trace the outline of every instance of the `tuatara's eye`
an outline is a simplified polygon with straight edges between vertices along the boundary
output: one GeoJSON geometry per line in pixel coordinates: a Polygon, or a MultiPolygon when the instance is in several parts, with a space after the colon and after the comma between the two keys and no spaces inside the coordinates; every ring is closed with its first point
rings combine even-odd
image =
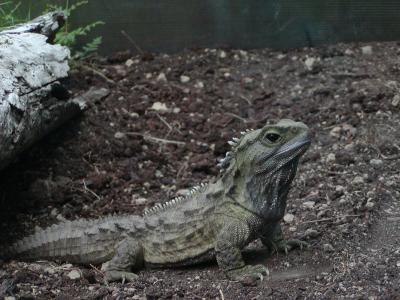
{"type": "Polygon", "coordinates": [[[265,135],[265,139],[269,142],[271,143],[275,143],[282,137],[279,134],[273,133],[268,133],[265,135]]]}

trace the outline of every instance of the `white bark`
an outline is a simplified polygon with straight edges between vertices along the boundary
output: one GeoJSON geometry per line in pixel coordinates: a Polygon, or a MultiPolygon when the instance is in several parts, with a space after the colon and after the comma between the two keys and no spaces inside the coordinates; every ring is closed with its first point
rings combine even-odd
{"type": "Polygon", "coordinates": [[[69,67],[68,62],[71,53],[68,48],[58,45],[53,45],[48,42],[53,39],[56,32],[64,22],[64,17],[62,13],[49,13],[26,24],[0,32],[0,170],[13,161],[15,157],[45,135],[69,119],[82,111],[86,105],[81,99],[69,99],[68,93],[58,80],[68,76],[69,67]]]}

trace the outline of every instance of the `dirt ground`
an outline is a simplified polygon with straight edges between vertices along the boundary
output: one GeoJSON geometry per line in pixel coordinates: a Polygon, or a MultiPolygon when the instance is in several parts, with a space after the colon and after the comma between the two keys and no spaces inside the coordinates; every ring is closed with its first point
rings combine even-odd
{"type": "Polygon", "coordinates": [[[2,245],[33,230],[37,226],[44,226],[67,219],[90,218],[116,213],[142,213],[143,209],[182,193],[191,186],[218,175],[216,162],[229,148],[227,141],[246,128],[256,128],[283,118],[301,120],[311,127],[314,135],[313,144],[302,161],[288,201],[287,213],[283,226],[287,237],[303,239],[311,244],[310,250],[294,250],[289,255],[275,254],[269,256],[259,242],[253,243],[245,253],[248,263],[262,262],[270,269],[271,276],[253,287],[226,280],[215,264],[180,269],[142,270],[137,282],[104,284],[101,273],[95,266],[88,268],[53,262],[0,262],[0,295],[25,299],[296,299],[400,299],[400,48],[396,42],[340,45],[284,51],[263,50],[245,51],[225,49],[196,49],[173,55],[151,54],[133,56],[126,52],[95,61],[72,73],[67,83],[75,94],[93,87],[108,87],[112,93],[106,99],[92,104],[83,116],[70,122],[35,147],[0,175],[0,240],[2,245]]]}

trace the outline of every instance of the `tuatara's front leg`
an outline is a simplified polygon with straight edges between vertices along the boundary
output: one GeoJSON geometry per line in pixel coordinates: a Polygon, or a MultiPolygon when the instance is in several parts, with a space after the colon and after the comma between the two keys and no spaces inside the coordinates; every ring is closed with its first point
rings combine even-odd
{"type": "Polygon", "coordinates": [[[262,281],[264,275],[268,275],[268,269],[262,265],[246,265],[242,258],[241,249],[249,243],[250,231],[248,224],[245,222],[236,221],[238,222],[231,223],[223,228],[218,235],[215,248],[217,261],[219,266],[225,273],[229,279],[242,281],[248,278],[257,279],[261,279],[262,281]]]}
{"type": "Polygon", "coordinates": [[[270,252],[282,252],[286,254],[290,251],[295,248],[299,248],[301,249],[309,247],[309,244],[303,241],[296,239],[285,240],[283,234],[280,224],[278,222],[272,232],[266,232],[260,237],[263,244],[268,248],[270,252]]]}

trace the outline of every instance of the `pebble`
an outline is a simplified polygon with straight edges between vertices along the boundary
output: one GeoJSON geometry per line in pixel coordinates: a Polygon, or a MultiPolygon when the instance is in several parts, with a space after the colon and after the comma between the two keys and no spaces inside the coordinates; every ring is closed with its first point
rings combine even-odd
{"type": "Polygon", "coordinates": [[[168,81],[166,76],[165,73],[162,72],[157,76],[156,80],[159,82],[166,82],[168,81]]]}
{"type": "Polygon", "coordinates": [[[165,103],[157,102],[155,102],[150,109],[161,112],[167,112],[168,110],[168,109],[165,103]]]}
{"type": "Polygon", "coordinates": [[[396,94],[393,98],[391,102],[391,105],[396,107],[397,106],[400,104],[400,95],[398,94],[396,94]]]}
{"type": "Polygon", "coordinates": [[[368,200],[366,204],[365,205],[366,208],[368,209],[372,209],[375,205],[376,204],[372,201],[368,200]]]}
{"type": "Polygon", "coordinates": [[[186,83],[190,81],[190,77],[185,75],[180,76],[180,79],[181,83],[186,83]]]}
{"type": "Polygon", "coordinates": [[[330,136],[332,137],[336,137],[336,138],[340,136],[341,131],[341,127],[339,126],[335,126],[337,127],[333,127],[329,133],[330,136]]]}
{"type": "Polygon", "coordinates": [[[131,67],[135,62],[131,59],[127,59],[129,60],[126,60],[125,64],[127,67],[131,67]]]}
{"type": "Polygon", "coordinates": [[[384,162],[380,159],[371,159],[369,163],[373,166],[376,167],[378,167],[382,165],[383,163],[384,162]]]}
{"type": "Polygon", "coordinates": [[[119,139],[121,139],[125,137],[125,133],[121,132],[117,132],[114,134],[114,138],[119,139]]]}
{"type": "Polygon", "coordinates": [[[315,206],[315,202],[313,201],[307,201],[302,204],[305,208],[311,209],[315,206]]]}
{"type": "Polygon", "coordinates": [[[308,70],[312,70],[314,64],[316,60],[316,58],[312,57],[308,57],[305,61],[304,63],[306,67],[308,70]]]}
{"type": "Polygon", "coordinates": [[[339,193],[344,193],[345,189],[345,187],[341,185],[337,185],[335,188],[335,191],[339,193]]]}
{"type": "Polygon", "coordinates": [[[131,197],[134,199],[132,199],[135,204],[138,205],[143,205],[147,203],[147,199],[142,197],[135,198],[137,197],[133,196],[131,197]]]}
{"type": "Polygon", "coordinates": [[[334,162],[336,159],[336,157],[334,153],[329,153],[327,156],[326,161],[329,162],[334,162]]]}
{"type": "Polygon", "coordinates": [[[317,230],[309,228],[309,230],[308,228],[305,232],[305,236],[307,237],[314,238],[318,236],[319,236],[320,233],[317,230]]]}
{"type": "Polygon", "coordinates": [[[333,246],[331,244],[327,243],[328,244],[323,244],[323,250],[326,252],[334,252],[335,250],[333,246]]]}
{"type": "Polygon", "coordinates": [[[55,268],[53,267],[48,267],[44,269],[44,273],[45,272],[49,274],[55,274],[56,272],[55,268]]]}
{"type": "Polygon", "coordinates": [[[71,279],[71,280],[75,280],[81,278],[81,274],[80,272],[76,270],[74,270],[70,271],[67,275],[67,277],[71,279]]]}
{"type": "Polygon", "coordinates": [[[285,223],[292,223],[294,219],[294,215],[289,213],[288,213],[284,215],[283,219],[285,223]]]}
{"type": "Polygon", "coordinates": [[[227,56],[226,52],[222,50],[223,51],[220,51],[219,56],[221,59],[222,57],[222,59],[227,57],[227,56]]]}
{"type": "Polygon", "coordinates": [[[353,179],[352,184],[360,184],[364,183],[364,178],[361,176],[357,176],[353,179]]]}
{"type": "Polygon", "coordinates": [[[204,88],[204,83],[201,81],[197,81],[199,82],[196,82],[194,86],[195,88],[200,89],[204,88]]]}
{"type": "Polygon", "coordinates": [[[400,268],[400,262],[399,260],[396,264],[396,266],[400,268]]]}
{"type": "Polygon", "coordinates": [[[368,46],[370,45],[361,47],[362,54],[367,55],[372,55],[373,53],[373,51],[372,46],[368,46]]]}
{"type": "Polygon", "coordinates": [[[244,79],[243,77],[243,82],[246,84],[251,84],[253,81],[253,79],[249,77],[245,77],[244,79]]]}
{"type": "Polygon", "coordinates": [[[350,49],[346,49],[344,53],[346,53],[344,54],[350,56],[354,54],[354,51],[350,49]]]}

